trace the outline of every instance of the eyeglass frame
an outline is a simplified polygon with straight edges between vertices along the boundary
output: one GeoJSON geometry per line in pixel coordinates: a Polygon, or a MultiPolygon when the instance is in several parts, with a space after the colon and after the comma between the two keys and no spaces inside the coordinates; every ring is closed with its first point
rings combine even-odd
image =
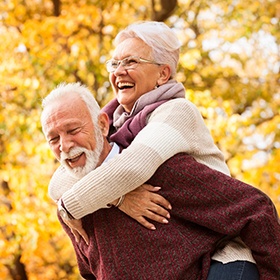
{"type": "Polygon", "coordinates": [[[126,70],[134,69],[138,67],[139,64],[143,63],[150,64],[154,64],[159,66],[163,64],[158,63],[155,61],[146,59],[136,56],[129,56],[125,58],[120,60],[113,59],[107,60],[105,64],[106,64],[106,68],[109,73],[114,73],[120,65],[126,70]],[[130,65],[123,65],[123,62],[128,60],[130,59],[134,59],[135,61],[135,63],[134,64],[129,66],[130,65]],[[112,62],[112,61],[117,62],[117,65],[115,69],[111,71],[109,67],[113,68],[112,64],[110,65],[108,64],[112,62]]]}

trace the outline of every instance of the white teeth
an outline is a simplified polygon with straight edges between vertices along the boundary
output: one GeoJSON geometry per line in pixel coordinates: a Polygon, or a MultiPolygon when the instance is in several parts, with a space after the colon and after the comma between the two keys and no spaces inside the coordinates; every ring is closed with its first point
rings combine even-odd
{"type": "Polygon", "coordinates": [[[125,82],[119,82],[118,85],[119,88],[126,87],[132,87],[135,85],[133,83],[125,82]]]}

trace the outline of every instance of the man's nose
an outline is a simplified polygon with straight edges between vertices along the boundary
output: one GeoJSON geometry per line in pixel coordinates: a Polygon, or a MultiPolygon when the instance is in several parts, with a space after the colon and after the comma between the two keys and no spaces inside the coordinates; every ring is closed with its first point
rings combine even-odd
{"type": "Polygon", "coordinates": [[[70,151],[74,144],[70,136],[63,136],[65,137],[60,137],[60,149],[61,153],[62,151],[66,153],[68,153],[70,151]]]}

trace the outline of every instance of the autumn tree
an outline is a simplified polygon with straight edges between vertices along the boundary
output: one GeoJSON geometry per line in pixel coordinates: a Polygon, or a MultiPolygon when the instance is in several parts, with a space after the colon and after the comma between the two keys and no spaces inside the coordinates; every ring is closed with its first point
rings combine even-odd
{"type": "Polygon", "coordinates": [[[279,71],[279,56],[280,36],[279,32],[280,4],[275,0],[254,1],[202,0],[197,1],[187,0],[170,1],[162,0],[95,1],[91,0],[40,0],[5,0],[0,3],[0,112],[0,260],[0,279],[79,279],[75,257],[71,246],[57,220],[55,204],[48,197],[47,188],[50,177],[58,165],[45,142],[40,125],[41,99],[60,82],[81,82],[89,86],[102,107],[113,97],[104,63],[111,55],[113,39],[118,31],[134,21],[151,19],[165,21],[178,35],[183,44],[177,78],[186,87],[186,97],[198,106],[218,146],[224,153],[232,175],[261,189],[270,196],[280,212],[279,166],[280,153],[279,110],[280,106],[279,71]]]}

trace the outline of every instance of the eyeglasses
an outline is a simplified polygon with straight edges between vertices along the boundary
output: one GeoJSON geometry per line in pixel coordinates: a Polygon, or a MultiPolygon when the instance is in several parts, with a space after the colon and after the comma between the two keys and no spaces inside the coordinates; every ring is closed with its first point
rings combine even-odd
{"type": "Polygon", "coordinates": [[[130,56],[120,60],[111,59],[106,62],[106,67],[108,72],[112,73],[116,71],[120,64],[126,70],[138,68],[136,67],[141,63],[146,63],[160,65],[162,65],[154,61],[145,59],[135,56],[130,56]]]}

